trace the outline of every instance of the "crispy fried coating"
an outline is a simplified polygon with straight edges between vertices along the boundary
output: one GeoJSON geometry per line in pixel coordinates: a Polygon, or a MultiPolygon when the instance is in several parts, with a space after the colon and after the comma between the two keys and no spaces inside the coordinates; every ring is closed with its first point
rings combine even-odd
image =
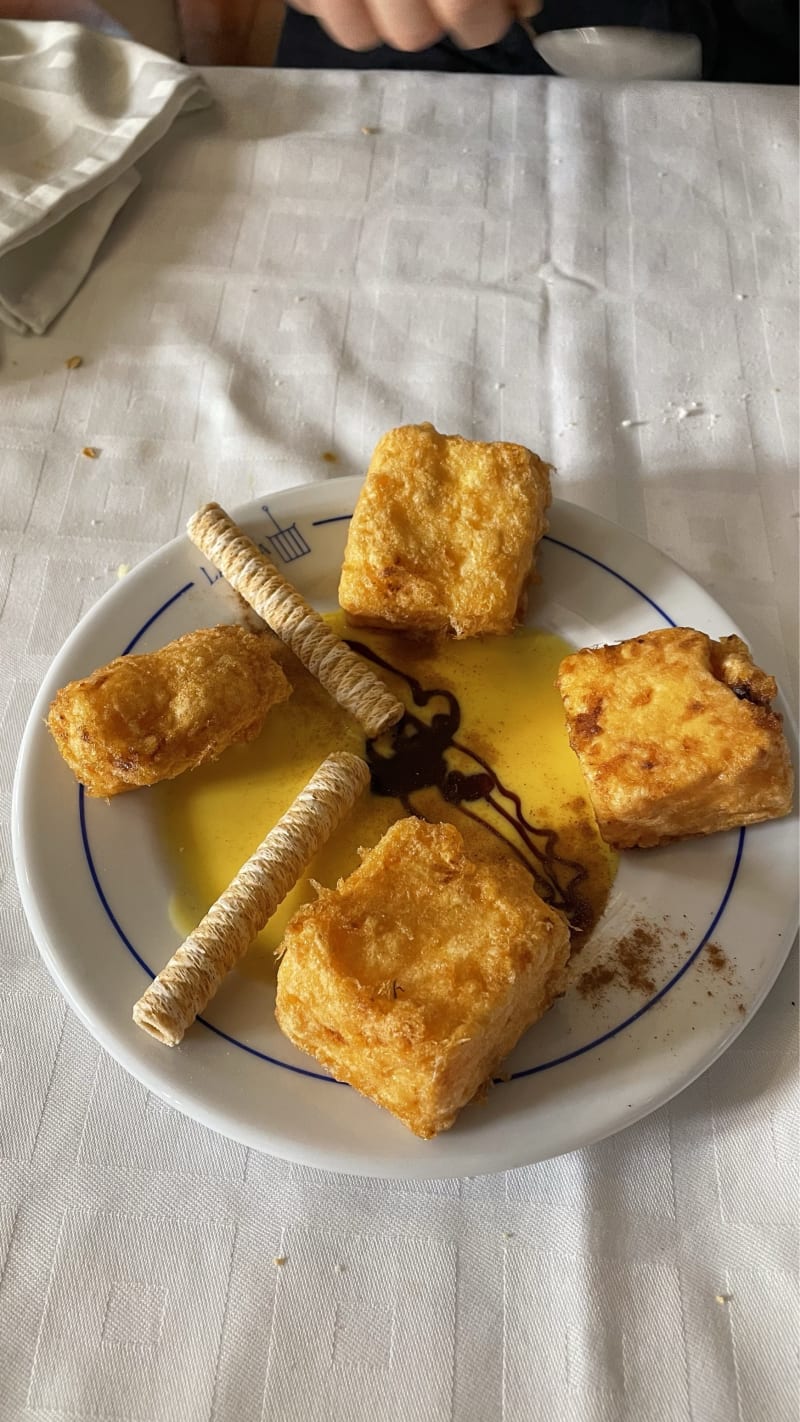
{"type": "Polygon", "coordinates": [[[153,653],[122,657],[57,691],[46,722],[66,763],[91,796],[106,797],[175,777],[219,756],[231,745],[253,739],[260,731],[269,708],[290,696],[291,686],[272,654],[273,640],[267,633],[254,633],[239,626],[224,625],[193,631],[153,653]]]}
{"type": "Polygon", "coordinates": [[[510,632],[524,613],[527,583],[532,575],[535,549],[547,526],[545,511],[551,501],[549,467],[524,446],[508,443],[485,443],[440,434],[428,423],[397,428],[384,435],[375,449],[350,525],[339,589],[339,601],[353,624],[401,629],[421,635],[449,633],[459,638],[510,632]]]}
{"type": "Polygon", "coordinates": [[[451,1126],[461,1108],[474,1097],[526,1029],[544,1013],[563,990],[570,935],[564,918],[538,898],[528,872],[511,859],[493,862],[471,858],[456,827],[409,818],[396,822],[372,850],[363,853],[362,865],[333,890],[322,889],[316,903],[301,908],[287,926],[278,978],[276,1018],[287,1036],[345,1082],[390,1111],[420,1137],[429,1138],[451,1126]]]}
{"type": "Polygon", "coordinates": [[[685,836],[703,835],[782,816],[792,808],[793,775],[780,715],[769,704],[777,692],[776,682],[753,663],[747,645],[735,635],[716,640],[686,627],[655,631],[616,645],[583,650],[563,660],[556,681],[564,704],[570,741],[586,776],[601,835],[616,848],[651,847],[685,836]]]}

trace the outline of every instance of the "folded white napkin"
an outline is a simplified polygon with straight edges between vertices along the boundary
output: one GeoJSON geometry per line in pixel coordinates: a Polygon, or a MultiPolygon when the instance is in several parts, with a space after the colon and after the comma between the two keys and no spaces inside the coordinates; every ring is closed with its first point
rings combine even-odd
{"type": "Polygon", "coordinates": [[[0,22],[0,320],[19,332],[42,333],[72,297],[88,271],[113,218],[140,181],[134,164],[167,130],[182,109],[204,107],[211,101],[202,79],[183,66],[140,45],[89,31],[76,24],[0,22]]]}

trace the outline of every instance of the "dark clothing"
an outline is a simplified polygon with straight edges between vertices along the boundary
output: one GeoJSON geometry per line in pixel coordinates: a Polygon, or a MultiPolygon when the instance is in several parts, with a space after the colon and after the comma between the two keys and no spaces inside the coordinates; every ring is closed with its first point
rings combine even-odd
{"type": "Polygon", "coordinates": [[[339,46],[312,17],[287,9],[286,16],[276,58],[277,67],[373,70],[378,69],[425,71],[526,74],[548,74],[552,72],[532,48],[525,34],[515,24],[502,43],[472,51],[462,51],[447,38],[422,51],[404,52],[382,45],[368,51],[351,51],[339,46]]]}

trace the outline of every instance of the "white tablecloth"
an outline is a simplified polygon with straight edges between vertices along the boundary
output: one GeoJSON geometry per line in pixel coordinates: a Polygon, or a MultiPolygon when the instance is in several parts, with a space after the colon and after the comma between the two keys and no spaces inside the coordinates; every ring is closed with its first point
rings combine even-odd
{"type": "Polygon", "coordinates": [[[430,418],[447,431],[523,440],[559,465],[558,493],[623,523],[674,556],[731,609],[765,663],[789,686],[795,626],[795,97],[790,91],[657,85],[604,89],[565,81],[213,71],[216,111],[182,119],[154,153],[79,296],[45,339],[3,336],[0,420],[0,717],[0,1417],[270,1422],[552,1422],[785,1422],[796,1417],[796,963],[790,962],[759,1016],[720,1063],[668,1107],[613,1140],[543,1165],[484,1178],[407,1185],[328,1175],[250,1153],[164,1108],[94,1045],[45,974],[22,915],[10,860],[9,795],[20,732],[43,671],[76,621],[117,576],[177,532],[201,500],[243,501],[255,494],[364,467],[376,435],[397,422],[430,418]]]}

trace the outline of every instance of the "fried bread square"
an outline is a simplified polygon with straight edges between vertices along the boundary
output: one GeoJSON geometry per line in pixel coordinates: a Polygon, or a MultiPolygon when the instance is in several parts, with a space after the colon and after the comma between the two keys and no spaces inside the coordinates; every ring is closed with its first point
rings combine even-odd
{"type": "Polygon", "coordinates": [[[362,865],[332,890],[321,889],[317,902],[300,909],[287,926],[278,976],[276,1016],[281,1029],[298,1047],[314,1056],[335,1076],[390,1111],[421,1138],[429,1138],[451,1126],[461,1108],[474,1097],[526,1029],[543,1014],[563,991],[570,936],[564,917],[537,897],[529,873],[511,858],[496,862],[468,857],[461,833],[449,823],[434,824],[411,817],[396,822],[373,849],[363,853],[362,865]]]}
{"type": "Polygon", "coordinates": [[[564,705],[570,741],[586,776],[601,835],[616,848],[651,847],[682,837],[708,834],[786,815],[792,806],[793,775],[781,717],[769,704],[777,693],[776,681],[754,665],[747,646],[737,635],[715,640],[690,628],[668,628],[613,645],[579,651],[562,661],[556,682],[564,705]]]}
{"type": "Polygon", "coordinates": [[[219,757],[230,746],[253,739],[260,731],[269,708],[291,695],[291,685],[273,655],[277,642],[267,633],[255,633],[235,624],[195,630],[152,653],[121,656],[93,673],[58,690],[46,721],[64,760],[90,796],[109,797],[139,787],[150,786],[219,757]]]}
{"type": "Polygon", "coordinates": [[[549,466],[523,446],[510,443],[486,443],[438,433],[430,423],[397,428],[384,435],[376,447],[350,525],[339,589],[339,602],[353,624],[399,629],[422,635],[449,633],[458,638],[510,632],[524,613],[527,585],[533,572],[535,548],[547,528],[545,512],[551,501],[549,466]]]}

